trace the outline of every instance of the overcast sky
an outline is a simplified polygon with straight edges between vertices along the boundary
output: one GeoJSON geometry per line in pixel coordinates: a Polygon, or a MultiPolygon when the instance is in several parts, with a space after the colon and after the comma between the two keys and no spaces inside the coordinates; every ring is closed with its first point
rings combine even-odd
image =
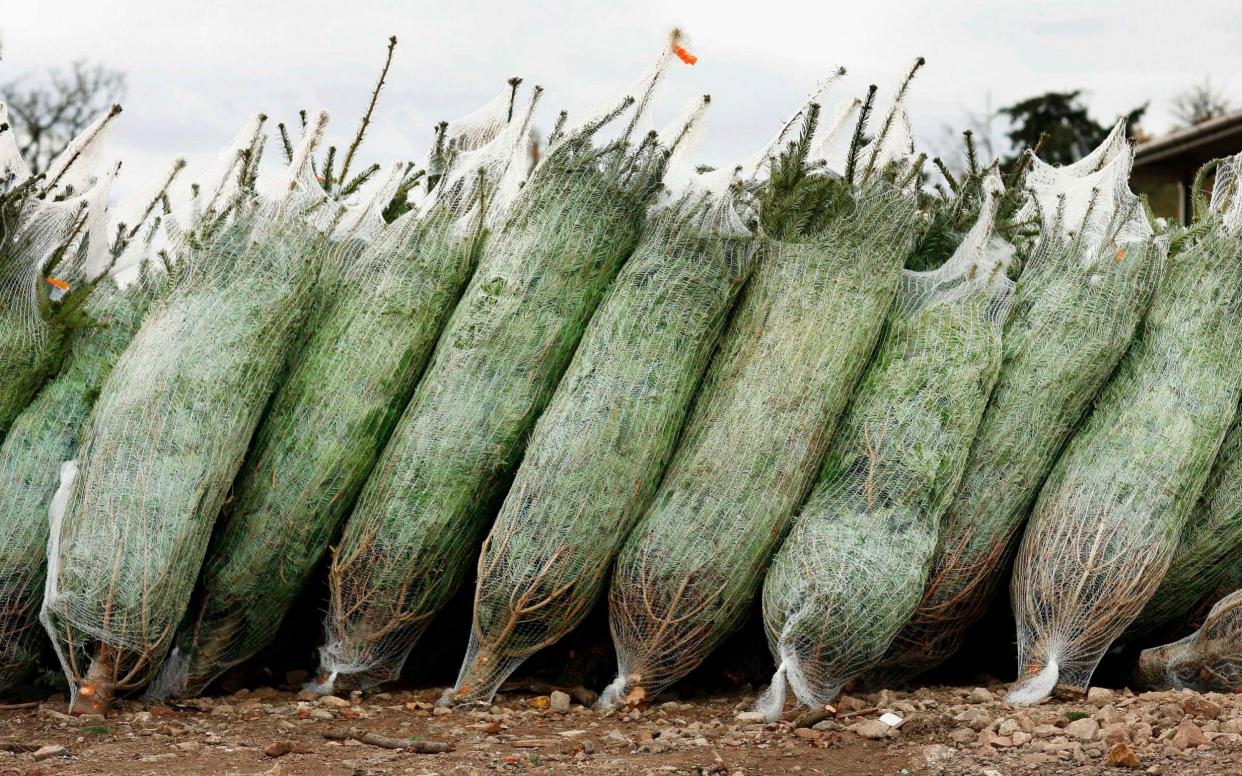
{"type": "Polygon", "coordinates": [[[1232,0],[1045,1],[867,0],[860,2],[728,2],[724,0],[540,3],[511,0],[220,0],[188,2],[177,0],[63,0],[54,4],[6,1],[0,24],[5,49],[0,79],[85,57],[122,70],[129,76],[129,96],[113,137],[112,153],[126,161],[121,190],[145,186],[179,153],[200,171],[246,117],[261,110],[278,119],[292,119],[299,108],[327,108],[333,116],[329,140],[347,144],[363,110],[391,33],[401,38],[392,72],[361,159],[380,162],[422,156],[435,120],[456,118],[496,94],[508,76],[519,75],[546,88],[540,124],[546,131],[556,108],[585,109],[617,94],[650,59],[671,25],[685,27],[699,64],[690,68],[675,61],[657,107],[658,123],[694,94],[712,93],[713,105],[700,153],[704,162],[724,163],[743,156],[768,139],[781,120],[824,75],[840,64],[851,72],[836,96],[859,93],[872,81],[889,88],[917,54],[929,61],[910,94],[909,109],[918,136],[934,153],[944,150],[944,125],[963,126],[965,109],[977,111],[1051,89],[1083,88],[1094,117],[1104,122],[1150,99],[1146,129],[1159,133],[1170,128],[1170,101],[1179,91],[1209,75],[1242,106],[1242,80],[1236,77],[1242,49],[1242,3],[1232,0]]]}

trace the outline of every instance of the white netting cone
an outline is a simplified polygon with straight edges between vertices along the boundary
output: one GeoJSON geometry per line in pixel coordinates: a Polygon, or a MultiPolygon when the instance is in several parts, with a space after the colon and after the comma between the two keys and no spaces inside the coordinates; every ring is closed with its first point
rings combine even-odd
{"type": "MultiPolygon", "coordinates": [[[[1156,590],[1175,552],[1180,531],[1199,497],[1242,394],[1242,276],[1242,235],[1232,217],[1242,207],[1232,187],[1219,188],[1199,234],[1171,259],[1133,343],[1087,418],[1058,460],[1041,491],[1024,534],[1010,589],[1018,630],[1020,681],[1012,697],[1026,703],[1046,694],[1048,681],[1030,680],[1057,663],[1056,683],[1084,690],[1107,648],[1131,623],[1156,590]]],[[[1225,169],[1236,169],[1242,158],[1228,160],[1225,169]]]]}
{"type": "MultiPolygon", "coordinates": [[[[451,167],[442,171],[432,194],[359,249],[337,252],[320,285],[322,301],[308,323],[310,332],[294,366],[266,410],[204,564],[195,603],[177,635],[178,661],[165,667],[159,689],[177,695],[197,694],[210,680],[271,644],[287,611],[329,547],[422,373],[436,340],[475,267],[485,228],[499,217],[497,191],[509,168],[523,163],[528,125],[540,92],[537,88],[506,130],[479,149],[457,154],[451,167]]],[[[385,185],[362,212],[381,210],[393,194],[385,185]]],[[[360,241],[357,227],[349,231],[349,241],[360,241]]]]}
{"type": "Polygon", "coordinates": [[[257,121],[225,156],[224,173],[201,192],[188,225],[175,229],[170,252],[174,261],[169,291],[149,311],[141,328],[107,377],[83,434],[76,478],[49,542],[49,572],[41,618],[70,681],[71,702],[85,701],[85,708],[104,709],[115,694],[143,686],[160,665],[187,604],[214,523],[261,414],[279,378],[309,305],[325,239],[303,217],[324,209],[324,194],[312,175],[309,160],[326,122],[326,113],[314,118],[279,185],[280,199],[256,197],[252,184],[262,139],[257,121]]]}
{"type": "MultiPolygon", "coordinates": [[[[618,676],[608,700],[637,704],[691,671],[744,618],[761,580],[761,574],[794,509],[806,495],[841,412],[875,342],[898,286],[916,220],[914,194],[903,185],[917,170],[906,164],[847,165],[858,176],[856,181],[832,175],[810,158],[819,110],[817,104],[807,108],[796,138],[770,166],[771,183],[760,195],[761,226],[769,238],[705,378],[675,454],[651,505],[620,552],[610,587],[610,623],[618,657],[618,676]]],[[[889,116],[901,112],[898,98],[889,116]]]]}
{"type": "Polygon", "coordinates": [[[946,515],[923,599],[883,660],[866,678],[871,687],[893,686],[939,663],[957,650],[967,629],[984,613],[999,586],[1034,497],[1060,452],[1130,343],[1164,266],[1166,244],[1152,237],[1140,201],[1126,190],[1132,152],[1126,144],[1115,148],[1111,141],[1091,156],[1091,166],[1048,167],[1026,185],[1032,202],[1050,203],[1032,210],[1042,216],[1038,243],[1016,284],[1011,312],[1004,331],[1004,363],[972,448],[961,483],[946,515]]]}
{"type": "Polygon", "coordinates": [[[321,649],[321,675],[353,676],[349,680],[367,685],[395,677],[425,626],[461,583],[489,521],[498,490],[517,463],[528,433],[550,396],[605,289],[636,244],[647,207],[657,193],[669,152],[653,133],[641,138],[633,134],[671,55],[666,49],[630,95],[572,131],[558,128],[543,159],[484,248],[478,268],[440,338],[427,370],[359,497],[332,560],[326,646],[321,649]],[[615,123],[623,125],[620,137],[604,145],[596,135],[615,123]]]}
{"type": "MultiPolygon", "coordinates": [[[[773,654],[780,665],[771,686],[790,685],[801,704],[813,709],[833,700],[845,684],[876,664],[920,598],[937,538],[939,522],[962,474],[969,448],[1001,365],[1001,333],[1013,285],[1006,275],[1009,250],[996,250],[990,238],[1002,187],[995,172],[985,180],[986,196],[976,223],[948,263],[930,272],[905,272],[882,339],[855,392],[822,466],[816,487],[793,521],[793,528],[772,561],[763,586],[764,621],[773,654]]],[[[780,691],[761,699],[760,708],[772,722],[780,716],[780,691]]]]}

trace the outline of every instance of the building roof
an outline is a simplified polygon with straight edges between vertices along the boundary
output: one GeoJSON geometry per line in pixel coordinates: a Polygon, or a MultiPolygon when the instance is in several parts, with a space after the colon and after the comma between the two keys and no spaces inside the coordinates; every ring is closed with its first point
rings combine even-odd
{"type": "Polygon", "coordinates": [[[1215,118],[1193,126],[1182,129],[1140,145],[1136,148],[1134,170],[1136,174],[1181,176],[1188,168],[1191,172],[1212,159],[1233,155],[1242,150],[1242,110],[1215,118]]]}

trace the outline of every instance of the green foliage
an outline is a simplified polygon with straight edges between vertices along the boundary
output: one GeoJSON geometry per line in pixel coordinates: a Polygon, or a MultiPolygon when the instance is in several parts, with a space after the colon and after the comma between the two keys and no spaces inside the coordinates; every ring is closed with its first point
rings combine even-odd
{"type": "Polygon", "coordinates": [[[853,204],[852,186],[846,180],[828,175],[808,164],[811,143],[818,125],[820,106],[812,103],[807,109],[797,138],[789,142],[784,150],[771,163],[770,181],[758,194],[761,227],[766,236],[775,240],[796,240],[810,238],[820,233],[845,209],[853,204]]]}

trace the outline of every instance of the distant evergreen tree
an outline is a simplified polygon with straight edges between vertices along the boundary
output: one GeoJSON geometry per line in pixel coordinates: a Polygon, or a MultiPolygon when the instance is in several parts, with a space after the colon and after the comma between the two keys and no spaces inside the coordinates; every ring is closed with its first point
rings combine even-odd
{"type": "MultiPolygon", "coordinates": [[[[1025,149],[1039,146],[1039,157],[1053,164],[1065,164],[1076,161],[1102,142],[1111,129],[1111,123],[1107,125],[1096,122],[1089,114],[1081,99],[1081,89],[1064,92],[1049,92],[1017,102],[997,111],[1011,122],[1012,128],[1006,135],[1017,150],[1014,154],[1003,158],[1002,167],[1009,169],[1025,149]]],[[[1133,137],[1138,123],[1146,112],[1148,104],[1144,103],[1124,115],[1128,136],[1133,137]]]]}

